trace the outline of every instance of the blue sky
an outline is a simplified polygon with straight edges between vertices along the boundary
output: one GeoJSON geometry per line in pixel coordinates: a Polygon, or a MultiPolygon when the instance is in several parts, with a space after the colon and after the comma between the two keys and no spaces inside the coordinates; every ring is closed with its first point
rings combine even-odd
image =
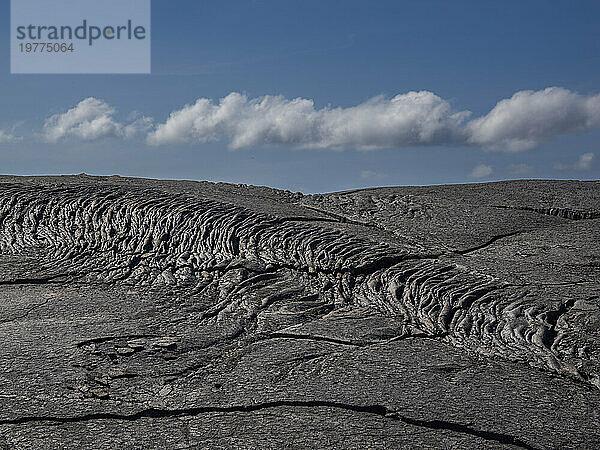
{"type": "Polygon", "coordinates": [[[0,173],[43,174],[81,173],[221,181],[255,184],[308,192],[341,190],[365,186],[454,183],[516,178],[598,179],[600,173],[600,3],[593,1],[370,1],[241,1],[237,2],[152,0],[152,75],[10,75],[9,0],[2,0],[0,55],[0,131],[0,173]],[[108,120],[109,128],[83,135],[71,128],[50,136],[43,124],[55,114],[55,126],[77,106],[108,120]],[[140,131],[124,138],[126,126],[135,122],[140,131]],[[187,117],[196,120],[192,129],[174,121],[187,117]],[[314,101],[314,105],[292,103],[295,98],[314,101]],[[225,97],[233,106],[232,114],[220,100],[225,97]],[[492,112],[499,101],[514,98],[510,102],[492,112]],[[218,124],[207,125],[216,115],[224,116],[218,124]],[[167,122],[171,113],[180,111],[179,119],[167,122]],[[201,97],[207,104],[191,108],[201,97]],[[418,98],[407,93],[427,91],[418,98]],[[264,96],[278,96],[264,103],[264,96]]]}

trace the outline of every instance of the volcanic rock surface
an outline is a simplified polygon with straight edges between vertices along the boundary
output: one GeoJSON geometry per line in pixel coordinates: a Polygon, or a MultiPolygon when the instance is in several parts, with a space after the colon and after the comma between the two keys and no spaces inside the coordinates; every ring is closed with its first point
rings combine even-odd
{"type": "Polygon", "coordinates": [[[600,182],[522,181],[469,185],[381,188],[309,196],[253,186],[84,176],[59,177],[0,177],[0,449],[252,448],[600,448],[600,182]]]}

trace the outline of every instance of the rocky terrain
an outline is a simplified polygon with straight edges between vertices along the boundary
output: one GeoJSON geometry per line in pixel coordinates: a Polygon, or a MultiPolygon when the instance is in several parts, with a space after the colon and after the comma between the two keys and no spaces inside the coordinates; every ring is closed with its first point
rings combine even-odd
{"type": "Polygon", "coordinates": [[[0,449],[249,448],[599,448],[600,440],[600,182],[522,181],[450,186],[380,188],[310,196],[252,186],[85,176],[55,177],[0,177],[0,449]]]}

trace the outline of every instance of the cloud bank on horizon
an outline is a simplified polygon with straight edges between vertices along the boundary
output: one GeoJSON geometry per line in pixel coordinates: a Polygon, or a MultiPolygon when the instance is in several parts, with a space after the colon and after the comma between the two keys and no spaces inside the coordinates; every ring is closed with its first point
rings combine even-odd
{"type": "Polygon", "coordinates": [[[411,92],[390,98],[378,97],[353,107],[315,109],[313,101],[300,98],[289,100],[281,96],[266,96],[253,99],[238,93],[232,93],[215,103],[209,99],[203,98],[172,113],[166,122],[158,125],[146,138],[150,145],[162,145],[227,140],[231,149],[265,145],[286,145],[302,148],[344,149],[350,147],[364,150],[418,146],[476,145],[492,150],[517,151],[531,149],[559,135],[585,131],[600,126],[600,95],[583,96],[560,87],[552,87],[538,91],[521,91],[497,103],[487,115],[469,121],[470,111],[453,111],[450,103],[429,91],[411,92]]]}
{"type": "MultiPolygon", "coordinates": [[[[488,114],[471,120],[471,111],[454,111],[449,102],[429,91],[410,92],[389,98],[378,96],[356,106],[344,108],[315,108],[313,100],[298,98],[289,100],[282,96],[265,96],[253,98],[234,92],[216,102],[207,98],[200,98],[195,103],[173,111],[165,122],[155,125],[152,118],[134,114],[126,124],[115,119],[116,110],[105,101],[92,97],[87,98],[62,114],[56,114],[45,120],[42,136],[45,141],[53,143],[69,138],[89,141],[104,138],[131,138],[137,135],[144,135],[148,145],[194,144],[226,140],[231,150],[257,146],[290,146],[296,148],[342,149],[351,148],[366,150],[423,146],[480,146],[486,149],[513,152],[531,149],[560,135],[581,132],[600,127],[600,95],[584,96],[560,87],[551,87],[540,91],[519,91],[509,98],[499,101],[488,114]]],[[[0,143],[16,142],[18,138],[0,130],[0,143]]]]}
{"type": "Polygon", "coordinates": [[[398,95],[390,99],[377,97],[354,107],[314,109],[314,101],[300,98],[289,100],[281,96],[268,96],[252,99],[238,93],[231,93],[216,104],[209,99],[201,98],[195,103],[172,113],[166,122],[159,125],[148,137],[148,143],[155,145],[192,142],[204,142],[227,139],[232,149],[261,145],[288,145],[305,148],[325,148],[340,149],[350,147],[362,149],[395,148],[423,145],[441,145],[465,141],[460,124],[467,118],[468,112],[452,112],[450,104],[427,90],[398,95]]]}

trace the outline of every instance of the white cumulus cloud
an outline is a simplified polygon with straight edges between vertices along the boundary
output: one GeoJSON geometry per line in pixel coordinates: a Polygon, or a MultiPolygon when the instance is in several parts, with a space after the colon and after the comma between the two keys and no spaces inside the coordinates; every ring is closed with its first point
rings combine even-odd
{"type": "Polygon", "coordinates": [[[357,106],[346,108],[328,108],[316,109],[312,100],[298,98],[289,100],[281,96],[266,96],[253,99],[238,93],[231,93],[217,103],[205,98],[172,113],[166,122],[159,125],[148,137],[148,143],[155,145],[212,141],[227,139],[230,147],[234,149],[258,145],[288,145],[305,148],[338,148],[353,147],[363,149],[425,145],[445,144],[463,141],[460,125],[469,113],[464,112],[454,113],[449,103],[430,92],[422,91],[398,95],[390,99],[377,97],[357,106]]]}
{"type": "Polygon", "coordinates": [[[562,164],[564,163],[555,164],[554,167],[559,170],[568,170],[572,169],[580,171],[586,171],[591,169],[595,157],[595,153],[589,152],[583,154],[579,156],[578,160],[571,164],[562,164]]]}
{"type": "Polygon", "coordinates": [[[206,98],[200,98],[194,103],[172,112],[167,120],[147,135],[147,143],[154,145],[197,143],[226,140],[233,149],[253,146],[276,145],[306,148],[323,148],[340,149],[347,148],[370,149],[433,145],[474,145],[496,150],[515,151],[530,149],[561,134],[583,131],[600,126],[600,96],[583,96],[558,86],[538,91],[519,91],[510,98],[502,100],[486,115],[469,121],[470,111],[453,111],[449,102],[428,91],[413,92],[397,95],[391,98],[377,97],[358,105],[346,108],[315,108],[314,100],[299,98],[289,100],[281,96],[265,96],[251,99],[240,93],[232,93],[216,102],[206,98]]]}
{"type": "Polygon", "coordinates": [[[496,149],[514,151],[530,149],[561,134],[584,131],[600,125],[600,95],[585,97],[559,87],[552,87],[539,91],[521,91],[514,94],[511,98],[502,100],[485,116],[471,121],[467,125],[469,137],[467,142],[496,149]]]}
{"type": "Polygon", "coordinates": [[[141,117],[128,124],[122,124],[114,119],[115,109],[104,101],[90,97],[81,101],[74,107],[64,113],[51,116],[44,122],[44,138],[50,142],[56,142],[67,137],[75,137],[84,140],[94,140],[106,137],[131,137],[139,132],[146,132],[152,126],[152,118],[141,117]]]}
{"type": "Polygon", "coordinates": [[[10,133],[6,132],[2,130],[0,130],[0,144],[7,144],[19,142],[22,138],[14,136],[10,133]]]}
{"type": "Polygon", "coordinates": [[[594,153],[589,152],[589,153],[582,154],[573,166],[575,170],[586,171],[590,169],[594,160],[595,156],[594,153]]]}
{"type": "Polygon", "coordinates": [[[493,168],[489,165],[483,164],[479,164],[473,168],[470,175],[472,178],[479,179],[485,178],[490,176],[493,172],[493,168]]]}

